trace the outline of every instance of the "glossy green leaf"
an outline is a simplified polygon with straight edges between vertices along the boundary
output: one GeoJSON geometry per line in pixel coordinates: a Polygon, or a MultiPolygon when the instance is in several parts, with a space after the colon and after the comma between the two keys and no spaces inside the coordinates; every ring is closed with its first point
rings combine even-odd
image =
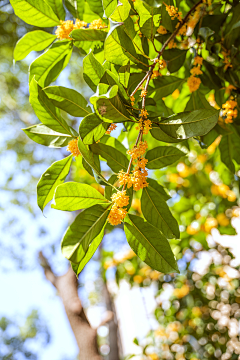
{"type": "Polygon", "coordinates": [[[74,211],[82,209],[85,209],[97,204],[103,204],[108,205],[109,201],[101,195],[102,194],[90,185],[82,184],[74,182],[68,182],[58,186],[55,192],[54,197],[54,203],[52,206],[53,208],[64,211],[74,211]]]}
{"type": "Polygon", "coordinates": [[[160,146],[148,151],[145,156],[145,157],[148,161],[147,165],[146,165],[148,169],[160,169],[167,166],[172,164],[179,160],[182,157],[186,155],[176,147],[168,146],[160,146]]]}
{"type": "Polygon", "coordinates": [[[84,144],[86,145],[90,145],[96,142],[104,135],[106,131],[109,126],[109,123],[104,122],[98,118],[96,114],[94,113],[95,114],[90,114],[84,118],[80,124],[79,131],[79,133],[84,144]]]}
{"type": "Polygon", "coordinates": [[[232,160],[233,156],[233,151],[231,139],[231,135],[226,135],[224,136],[223,136],[219,145],[220,154],[222,162],[223,162],[232,173],[235,173],[235,168],[234,164],[232,160]]]}
{"type": "Polygon", "coordinates": [[[171,116],[164,120],[159,123],[158,127],[162,133],[157,139],[160,140],[170,142],[174,142],[174,140],[184,140],[196,136],[201,136],[206,134],[217,124],[219,111],[215,109],[201,109],[190,112],[184,112],[171,116]],[[174,139],[171,141],[168,139],[174,139]]]}
{"type": "Polygon", "coordinates": [[[141,200],[141,206],[142,212],[146,220],[151,224],[157,228],[168,238],[179,238],[180,235],[177,221],[176,220],[171,213],[168,206],[164,200],[162,199],[161,195],[147,187],[143,189],[141,200]]]}
{"type": "Polygon", "coordinates": [[[117,3],[117,6],[114,12],[112,13],[111,18],[112,21],[122,23],[129,17],[130,9],[131,11],[131,6],[128,0],[122,0],[122,1],[117,3]]]}
{"type": "MultiPolygon", "coordinates": [[[[50,82],[46,82],[49,72],[54,68],[55,77],[57,77],[61,71],[65,68],[69,61],[71,56],[72,50],[72,41],[57,41],[44,53],[31,63],[29,70],[29,84],[34,77],[41,87],[49,86],[50,82]],[[60,61],[63,60],[65,61],[60,61]]],[[[52,81],[55,79],[51,79],[52,81]]]]}
{"type": "Polygon", "coordinates": [[[28,24],[40,27],[50,27],[55,26],[61,24],[58,18],[54,12],[49,4],[44,1],[28,0],[11,0],[10,2],[13,8],[16,15],[28,24]]]}
{"type": "Polygon", "coordinates": [[[51,100],[52,103],[57,107],[63,110],[73,116],[79,117],[83,117],[88,115],[93,112],[92,111],[87,101],[81,94],[74,90],[60,86],[51,86],[44,88],[44,91],[48,96],[51,100]]]}
{"type": "Polygon", "coordinates": [[[84,257],[85,257],[91,243],[101,232],[106,222],[109,212],[109,208],[106,209],[99,205],[95,205],[90,208],[83,211],[77,216],[73,223],[69,226],[64,235],[61,244],[62,252],[65,258],[69,260],[74,263],[80,263],[84,257]]]}
{"type": "Polygon", "coordinates": [[[108,165],[114,172],[118,173],[120,170],[127,171],[129,161],[128,160],[126,156],[116,149],[108,145],[103,144],[101,143],[97,143],[99,144],[94,144],[90,147],[93,152],[98,155],[100,155],[105,159],[106,159],[108,165]]]}
{"type": "Polygon", "coordinates": [[[33,79],[30,85],[30,102],[37,116],[42,123],[53,130],[60,133],[69,135],[72,137],[74,133],[73,130],[60,115],[58,109],[56,109],[50,100],[35,80],[33,79]]]}
{"type": "Polygon", "coordinates": [[[71,32],[70,37],[78,41],[104,41],[107,35],[107,32],[103,30],[87,29],[76,29],[71,32]]]}
{"type": "Polygon", "coordinates": [[[153,86],[152,84],[149,88],[148,94],[152,97],[154,97],[155,101],[156,101],[171,94],[183,84],[185,80],[177,77],[171,76],[161,76],[161,77],[152,81],[153,86]]]}
{"type": "Polygon", "coordinates": [[[105,14],[108,17],[110,17],[116,8],[118,4],[117,0],[103,0],[103,6],[105,14]]]}
{"type": "Polygon", "coordinates": [[[65,10],[63,4],[63,0],[45,0],[51,7],[59,19],[64,20],[65,20],[65,10]]]}
{"type": "Polygon", "coordinates": [[[127,240],[129,244],[133,250],[139,257],[143,261],[152,268],[156,270],[164,273],[175,272],[179,272],[177,264],[168,241],[163,235],[160,231],[147,222],[146,222],[141,218],[137,216],[129,214],[124,223],[124,228],[127,240]]]}
{"type": "Polygon", "coordinates": [[[212,109],[211,105],[210,105],[206,99],[205,95],[198,90],[197,90],[192,93],[186,106],[185,111],[190,111],[200,109],[212,109]]]}
{"type": "Polygon", "coordinates": [[[105,70],[103,67],[95,57],[91,51],[83,60],[83,75],[84,79],[89,86],[93,91],[96,91],[97,87],[98,83],[99,85],[100,80],[104,74],[105,70]]]}
{"type": "Polygon", "coordinates": [[[171,198],[166,191],[166,189],[155,180],[151,178],[147,178],[148,188],[149,189],[153,191],[156,191],[162,198],[165,201],[169,200],[171,198]]]}
{"type": "Polygon", "coordinates": [[[42,124],[37,124],[24,129],[23,130],[28,137],[32,140],[39,144],[50,147],[55,148],[66,147],[69,142],[70,141],[74,139],[71,135],[67,134],[64,134],[56,132],[46,126],[42,124]]]}
{"type": "Polygon", "coordinates": [[[182,66],[184,64],[187,52],[187,50],[173,49],[168,49],[170,50],[165,50],[163,54],[163,58],[167,61],[167,67],[170,73],[172,73],[178,71],[182,66]]]}
{"type": "Polygon", "coordinates": [[[85,8],[85,0],[65,0],[64,2],[66,6],[69,11],[73,16],[75,18],[79,18],[77,19],[83,20],[83,16],[85,8]]]}
{"type": "Polygon", "coordinates": [[[41,30],[35,30],[37,31],[32,31],[28,33],[27,33],[18,41],[14,50],[14,60],[17,61],[24,59],[31,51],[41,51],[43,50],[50,45],[56,39],[56,35],[53,35],[41,30]]]}
{"type": "Polygon", "coordinates": [[[37,197],[38,205],[43,212],[44,208],[53,198],[56,187],[64,182],[65,179],[69,172],[72,161],[72,155],[71,155],[63,159],[55,162],[42,174],[42,175],[37,185],[37,197]]]}
{"type": "Polygon", "coordinates": [[[85,266],[89,261],[92,257],[96,251],[100,244],[104,235],[104,231],[105,227],[103,227],[102,230],[98,236],[93,240],[92,241],[89,246],[85,253],[84,257],[82,259],[79,264],[78,264],[71,263],[73,270],[76,274],[77,275],[82,271],[85,266]]]}

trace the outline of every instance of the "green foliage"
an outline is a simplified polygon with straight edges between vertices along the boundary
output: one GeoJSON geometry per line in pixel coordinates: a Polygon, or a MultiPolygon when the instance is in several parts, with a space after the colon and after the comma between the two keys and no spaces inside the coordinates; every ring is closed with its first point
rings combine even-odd
{"type": "MultiPolygon", "coordinates": [[[[22,59],[31,51],[47,50],[33,61],[29,68],[30,102],[41,124],[32,125],[23,131],[37,143],[51,147],[68,147],[74,156],[82,155],[81,167],[95,180],[95,187],[79,182],[69,182],[63,183],[70,169],[72,156],[54,163],[43,175],[38,185],[38,202],[41,209],[53,198],[53,207],[60,210],[71,211],[87,209],[79,214],[64,236],[62,244],[63,254],[70,260],[77,275],[93,255],[103,236],[107,218],[110,225],[119,225],[124,222],[127,239],[135,252],[150,266],[162,272],[177,271],[175,259],[167,239],[179,239],[180,235],[178,224],[183,218],[176,220],[166,202],[171,198],[161,184],[149,177],[146,168],[163,172],[186,155],[192,146],[206,148],[220,142],[218,162],[226,171],[237,172],[240,166],[239,117],[240,60],[239,51],[239,4],[223,1],[223,5],[177,1],[177,9],[185,16],[184,21],[180,13],[170,14],[167,5],[175,6],[172,1],[150,2],[123,0],[119,3],[115,0],[61,1],[46,0],[39,2],[31,0],[11,0],[12,5],[16,14],[26,22],[41,27],[59,26],[55,35],[38,30],[26,34],[17,44],[14,55],[16,60],[22,59]],[[88,95],[63,86],[53,85],[70,60],[74,50],[86,55],[83,60],[83,78],[93,92],[88,106],[88,95]],[[141,197],[141,212],[145,220],[132,214],[134,201],[141,197]],[[59,21],[65,18],[65,6],[76,20],[65,23],[59,21]],[[114,128],[118,124],[118,140],[105,134],[114,128]],[[128,158],[124,144],[129,148],[128,158]],[[142,189],[141,195],[136,191],[142,189]],[[149,149],[146,153],[146,142],[149,149]],[[215,94],[215,99],[209,100],[215,94]]],[[[177,206],[189,207],[189,200],[187,196],[183,204],[177,206]]],[[[168,184],[168,189],[173,186],[174,181],[168,184]]],[[[173,173],[173,179],[178,178],[178,174],[173,173]]],[[[179,186],[185,181],[180,179],[179,186]]]]}

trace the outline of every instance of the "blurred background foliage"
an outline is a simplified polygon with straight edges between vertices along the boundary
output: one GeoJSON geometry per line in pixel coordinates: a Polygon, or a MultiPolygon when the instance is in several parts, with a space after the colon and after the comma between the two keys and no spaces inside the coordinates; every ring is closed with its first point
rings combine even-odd
{"type": "MultiPolygon", "coordinates": [[[[239,174],[234,176],[220,160],[218,145],[221,137],[217,137],[213,144],[203,150],[200,141],[192,140],[178,146],[188,154],[185,160],[168,168],[150,172],[150,176],[161,183],[168,191],[171,198],[168,202],[180,225],[181,241],[170,241],[181,271],[180,275],[163,275],[151,269],[138,258],[127,247],[121,226],[114,229],[108,225],[101,251],[84,271],[79,280],[80,291],[85,306],[104,304],[103,292],[104,284],[102,279],[107,282],[114,278],[118,285],[123,279],[132,286],[149,287],[154,286],[156,302],[155,317],[157,324],[144,339],[134,339],[135,344],[139,347],[142,359],[196,360],[217,359],[239,359],[240,353],[239,330],[240,306],[239,263],[229,251],[216,243],[213,235],[225,234],[234,236],[239,241],[234,225],[239,221],[239,174]],[[90,270],[93,285],[84,289],[86,272],[90,270]]],[[[17,40],[34,27],[27,25],[15,16],[10,5],[4,0],[0,4],[0,87],[1,97],[0,108],[1,128],[0,145],[1,183],[0,209],[2,213],[0,223],[1,240],[0,245],[1,270],[10,270],[14,268],[31,269],[38,267],[37,256],[39,249],[43,249],[50,258],[54,268],[61,272],[65,262],[58,252],[60,235],[70,220],[70,215],[64,215],[59,233],[52,234],[44,223],[44,219],[36,204],[36,185],[39,177],[52,162],[66,155],[65,150],[47,149],[30,141],[20,128],[35,124],[36,118],[28,101],[27,70],[30,63],[37,54],[31,55],[24,61],[13,64],[13,50],[17,40]],[[30,233],[25,224],[27,219],[31,219],[34,229],[30,233]]],[[[50,335],[43,321],[34,310],[24,322],[3,317],[0,320],[0,359],[19,359],[19,353],[22,359],[38,359],[39,347],[47,345],[50,340],[50,335]]],[[[79,90],[88,96],[92,95],[84,83],[81,71],[82,57],[75,51],[69,65],[56,82],[79,90]]],[[[88,183],[104,193],[104,188],[96,183],[92,177],[82,168],[82,159],[77,157],[70,176],[73,180],[88,183]]],[[[174,111],[182,111],[189,99],[189,93],[183,89],[180,94],[176,91],[165,99],[167,106],[174,111]]],[[[122,143],[131,146],[136,136],[134,128],[129,133],[128,138],[117,129],[111,134],[119,139],[118,147],[122,143]]],[[[135,194],[131,211],[141,215],[139,194],[135,194]]],[[[206,95],[212,106],[216,106],[214,97],[212,93],[206,95]]],[[[107,339],[100,337],[100,346],[105,346],[107,339]]],[[[154,140],[147,139],[150,148],[154,146],[154,140]]],[[[227,87],[221,95],[227,97],[229,91],[227,87]]],[[[108,175],[108,167],[103,164],[103,168],[108,175]]],[[[106,136],[106,141],[117,141],[106,136]]],[[[69,119],[74,123],[76,119],[69,119]]]]}

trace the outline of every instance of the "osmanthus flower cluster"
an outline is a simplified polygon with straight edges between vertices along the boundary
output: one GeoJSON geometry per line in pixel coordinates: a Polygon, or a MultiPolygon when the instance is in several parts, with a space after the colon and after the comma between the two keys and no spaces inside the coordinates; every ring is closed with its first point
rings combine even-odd
{"type": "Polygon", "coordinates": [[[176,8],[170,0],[150,5],[140,0],[112,0],[84,1],[84,6],[69,0],[55,2],[43,0],[34,2],[34,7],[32,0],[10,0],[16,15],[26,22],[41,29],[27,33],[17,44],[14,53],[15,61],[23,60],[31,51],[45,51],[32,62],[29,69],[30,102],[40,122],[24,130],[29,137],[41,145],[57,148],[66,147],[70,154],[52,165],[42,176],[37,187],[38,204],[41,210],[53,199],[52,208],[64,211],[82,210],[64,236],[62,242],[62,252],[69,260],[78,275],[94,253],[102,239],[106,226],[123,224],[128,242],[137,255],[151,267],[160,272],[179,271],[168,239],[179,239],[180,235],[178,224],[171,212],[167,202],[169,196],[161,184],[149,176],[149,170],[158,170],[172,165],[186,154],[191,138],[195,146],[209,147],[220,137],[220,142],[216,150],[221,152],[221,162],[233,173],[237,172],[240,164],[239,151],[239,62],[238,23],[235,15],[240,11],[239,4],[222,2],[220,6],[205,0],[199,0],[192,4],[179,0],[176,8]],[[78,75],[83,72],[83,79],[93,92],[89,100],[74,89],[52,84],[68,64],[73,51],[80,56],[78,75]],[[95,182],[104,187],[104,194],[86,183],[74,182],[65,182],[75,156],[77,165],[85,169],[95,182]],[[140,199],[142,215],[133,214],[132,202],[136,199],[140,199]],[[218,107],[211,107],[206,98],[213,93],[218,107]],[[220,109],[225,120],[224,127],[218,122],[220,109]],[[102,171],[104,160],[108,170],[102,171]],[[228,67],[223,51],[227,52],[228,67]],[[118,130],[111,135],[119,123],[118,130]],[[231,87],[231,94],[225,91],[231,87]],[[77,127],[71,126],[78,121],[77,127]]]}

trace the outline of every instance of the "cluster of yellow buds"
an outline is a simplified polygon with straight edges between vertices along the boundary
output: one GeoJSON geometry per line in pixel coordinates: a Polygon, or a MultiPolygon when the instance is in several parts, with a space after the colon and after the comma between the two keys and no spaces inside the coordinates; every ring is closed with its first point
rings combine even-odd
{"type": "Polygon", "coordinates": [[[140,97],[141,95],[141,98],[145,97],[147,94],[147,90],[143,89],[141,92],[140,97]]]}
{"type": "Polygon", "coordinates": [[[157,77],[162,76],[162,74],[157,70],[153,70],[152,74],[151,79],[153,79],[157,77]]]}
{"type": "Polygon", "coordinates": [[[134,147],[132,150],[128,150],[127,153],[131,156],[135,163],[135,167],[132,173],[133,174],[126,173],[122,171],[120,171],[118,175],[119,183],[121,185],[126,185],[129,189],[132,185],[135,191],[137,191],[144,188],[148,186],[148,184],[146,180],[148,175],[146,168],[145,168],[148,160],[143,157],[144,153],[145,153],[148,146],[146,141],[140,141],[139,145],[134,147]]]}
{"type": "Polygon", "coordinates": [[[126,195],[126,190],[121,190],[123,191],[117,191],[117,193],[114,193],[111,198],[114,204],[113,205],[110,211],[108,218],[108,222],[112,225],[117,225],[121,224],[121,223],[127,214],[127,210],[122,207],[124,207],[128,205],[129,201],[129,196],[126,195]]]}
{"type": "Polygon", "coordinates": [[[223,61],[225,64],[224,69],[225,71],[229,68],[227,67],[232,67],[230,53],[231,55],[231,50],[227,50],[223,49],[222,52],[223,58],[224,56],[224,61],[223,61]]]}
{"type": "Polygon", "coordinates": [[[130,96],[131,105],[134,106],[135,98],[134,96],[130,96]]]}
{"type": "Polygon", "coordinates": [[[225,110],[222,110],[222,115],[227,117],[224,120],[226,124],[234,122],[233,121],[233,118],[236,118],[238,113],[238,110],[233,108],[237,107],[237,102],[233,100],[228,100],[224,105],[223,103],[222,108],[225,110]]]}
{"type": "Polygon", "coordinates": [[[196,77],[196,75],[201,75],[202,73],[201,68],[200,70],[203,60],[203,58],[199,56],[196,56],[194,59],[194,63],[193,63],[195,67],[192,68],[190,72],[191,72],[192,75],[188,78],[187,82],[190,92],[192,92],[196,91],[199,87],[201,83],[201,79],[196,77]]]}
{"type": "Polygon", "coordinates": [[[160,59],[159,61],[158,59],[159,69],[163,70],[161,69],[164,69],[166,66],[166,61],[162,59],[160,59]]]}
{"type": "Polygon", "coordinates": [[[73,156],[77,157],[77,156],[81,155],[81,153],[78,148],[78,139],[74,139],[72,140],[68,143],[67,150],[68,151],[72,153],[73,155],[73,156]]]}
{"type": "Polygon", "coordinates": [[[162,35],[166,34],[167,32],[166,28],[164,26],[160,25],[160,26],[157,30],[158,33],[162,35]]]}
{"type": "Polygon", "coordinates": [[[106,134],[110,135],[112,131],[116,129],[117,128],[117,124],[112,123],[109,127],[106,132],[106,134]]]}
{"type": "Polygon", "coordinates": [[[174,6],[168,5],[164,3],[165,7],[166,5],[166,10],[171,18],[171,20],[174,20],[176,18],[180,20],[182,19],[182,13],[178,11],[178,8],[174,6]]]}
{"type": "Polygon", "coordinates": [[[142,134],[148,134],[149,130],[152,128],[152,124],[151,120],[147,119],[148,114],[147,110],[143,109],[142,108],[140,115],[139,124],[136,129],[136,130],[140,130],[144,133],[142,134]]]}
{"type": "Polygon", "coordinates": [[[63,39],[71,39],[69,36],[69,35],[73,30],[77,29],[81,29],[86,27],[87,25],[87,23],[78,19],[76,19],[75,24],[72,23],[74,22],[70,20],[64,21],[60,20],[60,24],[62,25],[58,25],[56,30],[55,33],[57,37],[58,38],[62,40],[63,39]]]}
{"type": "MultiPolygon", "coordinates": [[[[56,30],[55,33],[57,37],[58,38],[62,40],[63,39],[67,39],[72,40],[69,35],[73,30],[86,28],[88,24],[84,21],[82,21],[78,19],[76,19],[75,24],[70,20],[65,21],[61,20],[59,25],[58,25],[56,30]]],[[[107,28],[106,24],[99,18],[100,19],[95,20],[91,23],[90,24],[88,28],[91,29],[100,29],[107,28]]]]}
{"type": "Polygon", "coordinates": [[[170,49],[178,47],[177,46],[177,45],[174,40],[173,38],[168,44],[168,48],[170,49]]]}

